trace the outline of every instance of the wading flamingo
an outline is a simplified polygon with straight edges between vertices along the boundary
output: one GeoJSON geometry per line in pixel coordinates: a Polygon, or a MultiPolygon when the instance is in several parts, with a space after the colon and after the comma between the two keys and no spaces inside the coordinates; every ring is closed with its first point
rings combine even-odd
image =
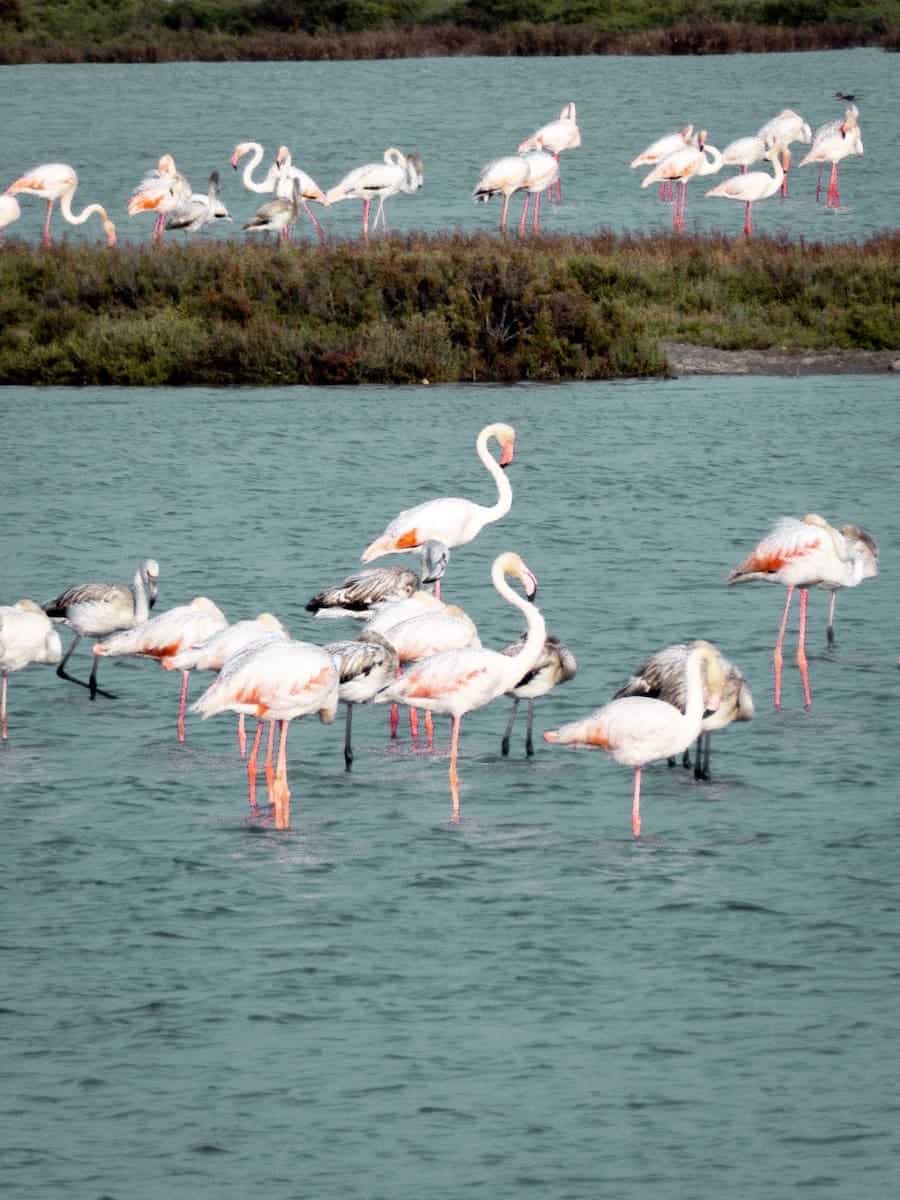
{"type": "Polygon", "coordinates": [[[411,597],[425,584],[434,583],[434,595],[440,599],[440,581],[449,562],[449,549],[438,542],[430,541],[421,546],[422,562],[422,576],[409,568],[396,565],[375,567],[359,571],[345,578],[341,584],[323,590],[309,600],[304,608],[319,618],[349,617],[367,619],[383,605],[411,597]]]}
{"type": "MultiPolygon", "coordinates": [[[[99,657],[126,656],[147,657],[160,662],[204,642],[228,625],[227,620],[219,608],[209,598],[195,597],[189,604],[175,607],[125,631],[94,645],[93,653],[99,657]]],[[[177,726],[178,742],[185,742],[185,711],[190,671],[186,669],[182,671],[182,679],[177,726]]]]}
{"type": "Polygon", "coordinates": [[[722,682],[715,657],[704,642],[688,653],[684,666],[686,705],[685,712],[662,700],[633,696],[613,700],[587,717],[544,734],[545,741],[555,744],[571,745],[606,751],[618,763],[635,768],[631,820],[632,834],[639,837],[641,830],[640,805],[641,769],[649,763],[682,753],[699,735],[705,710],[713,711],[718,707],[722,682]],[[704,663],[706,667],[706,681],[704,685],[704,663]]]}
{"type": "MultiPolygon", "coordinates": [[[[530,136],[522,141],[518,148],[520,154],[535,150],[543,150],[551,153],[558,163],[560,153],[565,150],[577,148],[582,144],[581,135],[576,119],[576,108],[574,102],[569,102],[562,110],[558,119],[543,126],[530,136]]],[[[556,200],[561,203],[561,184],[558,172],[556,178],[556,200]]]]}
{"type": "Polygon", "coordinates": [[[794,588],[800,588],[800,621],[797,658],[807,709],[812,703],[805,643],[807,617],[808,589],[813,586],[836,587],[856,586],[864,577],[866,560],[841,533],[816,514],[808,514],[800,520],[784,516],[774,528],[728,576],[728,585],[756,580],[780,583],[788,590],[778,635],[773,652],[774,674],[774,702],[776,709],[780,708],[783,658],[782,650],[794,588]]]}
{"type": "MultiPolygon", "coordinates": [[[[534,755],[533,735],[534,701],[557,686],[574,678],[577,670],[577,662],[574,655],[567,645],[554,636],[548,634],[541,654],[534,666],[522,676],[514,687],[508,689],[507,694],[513,698],[512,710],[501,744],[501,754],[508,757],[511,737],[520,699],[527,699],[526,756],[534,755]]],[[[524,644],[524,636],[501,651],[508,656],[517,656],[524,644]]]]}
{"type": "Polygon", "coordinates": [[[725,146],[722,152],[723,166],[740,168],[741,173],[745,173],[749,166],[762,160],[766,153],[766,142],[761,136],[754,135],[739,138],[725,146]]]}
{"type": "Polygon", "coordinates": [[[387,231],[384,213],[384,203],[386,199],[399,193],[413,194],[424,184],[424,170],[421,158],[417,153],[405,154],[396,148],[391,147],[385,150],[383,163],[370,163],[353,169],[334,186],[326,192],[326,202],[331,204],[350,199],[362,200],[362,237],[368,241],[370,207],[373,199],[378,197],[379,204],[372,227],[373,233],[376,229],[381,218],[383,230],[387,231]]]}
{"type": "MultiPolygon", "coordinates": [[[[654,166],[677,151],[687,147],[696,145],[696,140],[693,135],[693,124],[688,124],[678,131],[665,135],[653,143],[631,161],[630,168],[634,169],[643,166],[654,166]]],[[[667,202],[673,199],[672,185],[669,180],[660,181],[659,198],[667,202]]]]}
{"type": "Polygon", "coordinates": [[[483,506],[460,497],[444,497],[433,499],[401,513],[389,524],[383,534],[370,544],[362,554],[362,561],[367,562],[389,553],[416,549],[428,540],[436,540],[453,549],[474,539],[485,525],[500,519],[510,511],[512,500],[512,489],[504,470],[514,459],[516,431],[510,426],[499,422],[485,426],[476,439],[476,453],[497,484],[497,502],[491,506],[483,506]],[[501,448],[499,463],[489,454],[488,444],[493,438],[501,448]]]}
{"type": "Polygon", "coordinates": [[[232,221],[231,215],[219,198],[220,180],[218,171],[214,171],[210,174],[207,194],[192,193],[186,203],[168,215],[165,222],[165,230],[182,230],[186,232],[196,232],[208,224],[221,220],[232,221]]]}
{"type": "MultiPolygon", "coordinates": [[[[721,654],[718,648],[709,643],[694,642],[671,645],[659,651],[643,662],[625,684],[615,694],[613,699],[629,696],[643,696],[666,701],[684,713],[686,706],[685,681],[685,663],[690,652],[700,644],[708,645],[717,658],[718,667],[723,679],[720,706],[710,716],[704,716],[696,745],[694,775],[696,779],[710,780],[709,770],[711,734],[735,721],[750,721],[754,714],[752,694],[741,671],[721,654]]],[[[690,752],[687,748],[684,752],[683,765],[687,768],[691,767],[690,752]]],[[[675,766],[675,757],[669,757],[669,766],[675,766]]]]}
{"type": "Polygon", "coordinates": [[[811,144],[812,134],[810,127],[797,112],[790,109],[785,109],[758,129],[758,135],[764,139],[770,139],[780,147],[780,159],[785,173],[781,188],[782,197],[787,198],[789,190],[788,177],[792,159],[790,148],[791,143],[797,141],[804,144],[811,144]]]}
{"type": "Polygon", "coordinates": [[[508,211],[510,198],[514,192],[526,188],[529,174],[528,165],[521,155],[501,157],[486,164],[482,169],[477,183],[473,191],[473,196],[476,202],[486,202],[497,195],[503,195],[503,200],[500,213],[499,230],[501,234],[506,233],[508,211]]]}
{"type": "Polygon", "coordinates": [[[531,151],[523,155],[528,171],[525,187],[526,195],[518,229],[519,237],[524,236],[530,198],[534,195],[534,210],[532,232],[536,234],[540,232],[539,219],[541,195],[548,188],[552,187],[559,177],[559,168],[557,158],[543,151],[531,151]]]}
{"type": "MultiPolygon", "coordinates": [[[[820,138],[818,132],[810,150],[800,162],[800,167],[813,163],[820,164],[831,163],[831,171],[827,194],[827,206],[834,209],[840,208],[839,175],[839,164],[848,156],[863,156],[864,151],[861,133],[855,119],[849,121],[845,120],[836,131],[828,133],[820,138]]],[[[817,184],[817,201],[819,196],[819,188],[817,184]]]]}
{"type": "Polygon", "coordinates": [[[364,630],[356,640],[331,642],[322,648],[332,655],[339,673],[339,700],[346,705],[344,754],[346,772],[351,771],[353,760],[351,734],[353,705],[370,702],[381,689],[395,677],[399,668],[399,662],[396,650],[384,637],[372,631],[364,630]]]}
{"type": "Polygon", "coordinates": [[[399,701],[410,706],[451,715],[452,723],[449,779],[452,805],[452,821],[459,821],[458,756],[461,718],[467,713],[483,706],[515,685],[525,672],[533,667],[542,653],[546,634],[544,618],[535,605],[517,594],[506,581],[506,575],[515,576],[523,585],[527,597],[533,597],[537,589],[537,580],[518,554],[506,552],[494,559],[491,576],[494,587],[505,600],[524,614],[529,631],[521,651],[514,658],[490,649],[472,647],[441,653],[414,664],[410,670],[392,682],[375,698],[375,702],[399,701]]]}
{"type": "Polygon", "coordinates": [[[673,231],[685,229],[686,196],[687,184],[691,178],[715,173],[722,167],[722,156],[718,149],[706,143],[706,131],[702,130],[698,136],[696,146],[688,146],[676,151],[660,162],[641,182],[642,189],[656,182],[668,181],[681,184],[680,198],[676,195],[673,205],[673,231]]]}
{"type": "Polygon", "coordinates": [[[773,169],[773,176],[763,171],[755,171],[731,177],[710,190],[706,192],[706,196],[732,199],[745,204],[745,219],[743,231],[748,238],[752,233],[752,207],[755,202],[771,197],[780,190],[784,175],[781,159],[782,147],[769,141],[764,156],[771,162],[773,169]]]}
{"type": "Polygon", "coordinates": [[[300,183],[295,177],[292,182],[292,196],[290,200],[278,197],[259,207],[253,217],[242,226],[245,231],[256,232],[276,232],[283,243],[290,239],[290,231],[299,215],[300,199],[300,183]]]}
{"type": "Polygon", "coordinates": [[[133,216],[146,212],[153,212],[156,216],[151,238],[155,244],[161,240],[167,216],[189,202],[193,191],[186,178],[177,171],[172,154],[165,154],[160,157],[157,167],[147,174],[132,194],[127,203],[128,216],[133,216]]]}
{"type": "Polygon", "coordinates": [[[50,163],[35,167],[12,183],[7,189],[7,196],[23,194],[45,199],[47,203],[43,232],[43,244],[49,247],[52,243],[50,228],[53,205],[59,199],[61,215],[69,223],[75,225],[83,224],[90,216],[97,214],[101,219],[108,246],[116,246],[116,228],[101,204],[88,204],[79,214],[73,213],[72,206],[75,191],[78,186],[78,177],[73,167],[63,163],[50,163]]]}
{"type": "Polygon", "coordinates": [[[75,637],[56,671],[59,677],[89,688],[91,701],[98,694],[108,698],[115,698],[114,694],[98,688],[96,680],[99,661],[94,657],[89,681],[85,683],[68,674],[64,668],[82,637],[100,638],[145,622],[158,596],[159,564],[153,559],[146,559],[138,566],[132,585],[92,582],[70,588],[42,607],[49,617],[63,622],[74,631],[75,637]]]}
{"type": "Polygon", "coordinates": [[[245,164],[242,174],[242,182],[247,189],[259,194],[274,193],[280,198],[290,200],[293,192],[293,179],[297,178],[300,183],[300,206],[309,218],[315,228],[320,241],[324,241],[324,231],[308,205],[312,201],[327,206],[325,194],[316,182],[305,172],[293,165],[289,149],[285,146],[280,147],[275,160],[262,180],[253,180],[253,173],[263,157],[263,147],[257,142],[245,142],[236,146],[230,160],[232,167],[237,170],[241,159],[250,154],[250,160],[245,164]]]}
{"type": "Polygon", "coordinates": [[[262,721],[280,721],[281,729],[277,767],[270,789],[270,800],[274,808],[275,829],[287,829],[290,825],[290,792],[287,779],[286,744],[289,722],[315,712],[325,724],[333,721],[338,707],[339,674],[332,656],[318,646],[298,641],[275,641],[256,647],[251,646],[230,659],[207,690],[191,708],[205,719],[222,711],[250,714],[262,721]]]}
{"type": "Polygon", "coordinates": [[[879,574],[879,550],[877,542],[873,536],[854,524],[847,524],[840,527],[839,531],[845,540],[850,551],[859,564],[859,578],[847,584],[822,583],[820,586],[831,592],[828,620],[826,630],[828,650],[832,650],[835,644],[834,627],[834,617],[837,593],[841,587],[855,586],[867,578],[876,578],[879,574]]]}
{"type": "Polygon", "coordinates": [[[24,599],[11,606],[0,606],[0,739],[6,741],[8,737],[8,675],[21,669],[30,663],[56,664],[60,661],[62,650],[60,638],[52,623],[41,607],[30,599],[24,599]]]}

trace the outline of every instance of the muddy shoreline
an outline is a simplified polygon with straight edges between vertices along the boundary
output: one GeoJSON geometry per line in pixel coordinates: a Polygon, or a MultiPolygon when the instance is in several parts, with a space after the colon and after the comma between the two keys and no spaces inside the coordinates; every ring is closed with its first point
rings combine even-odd
{"type": "Polygon", "coordinates": [[[674,377],[698,375],[758,375],[799,376],[829,374],[871,374],[900,372],[900,354],[895,350],[870,351],[859,349],[808,350],[724,350],[685,343],[662,341],[658,345],[667,362],[670,374],[674,377]]]}

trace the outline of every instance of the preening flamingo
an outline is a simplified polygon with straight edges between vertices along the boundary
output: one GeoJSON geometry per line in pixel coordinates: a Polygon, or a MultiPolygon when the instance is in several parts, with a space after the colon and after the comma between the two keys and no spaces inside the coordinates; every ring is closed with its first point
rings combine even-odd
{"type": "MultiPolygon", "coordinates": [[[[740,669],[733,664],[712,643],[696,641],[666,647],[648,658],[615,694],[613,699],[629,696],[644,696],[665,701],[684,712],[686,707],[685,680],[685,663],[690,652],[698,645],[707,645],[716,657],[722,680],[721,701],[717,710],[703,718],[696,746],[694,773],[696,779],[710,780],[709,769],[711,734],[736,721],[750,721],[754,714],[752,694],[740,669]]],[[[683,766],[691,767],[690,752],[688,748],[684,751],[683,766]]],[[[674,767],[675,759],[671,756],[668,764],[674,767]]]]}
{"type": "Polygon", "coordinates": [[[218,171],[213,171],[209,177],[207,194],[192,193],[186,202],[167,216],[165,223],[165,230],[182,230],[186,232],[196,232],[208,224],[221,220],[232,221],[231,215],[219,198],[220,178],[218,171]]]}
{"type": "MultiPolygon", "coordinates": [[[[175,607],[94,645],[93,652],[96,656],[134,656],[151,658],[161,662],[190,648],[201,644],[228,625],[223,613],[210,599],[201,596],[195,598],[188,604],[175,607]]],[[[190,671],[183,669],[177,726],[178,742],[185,742],[185,711],[190,671]]]]}
{"type": "MultiPolygon", "coordinates": [[[[512,710],[501,744],[501,754],[508,757],[512,732],[520,699],[527,699],[526,756],[534,755],[533,737],[534,701],[557,686],[574,678],[577,670],[577,661],[569,647],[557,638],[548,634],[541,654],[537,661],[507,693],[513,698],[512,710]]],[[[518,655],[524,643],[524,636],[503,649],[502,653],[511,656],[518,655]]]]}
{"type": "Polygon", "coordinates": [[[399,193],[413,194],[424,185],[424,169],[420,156],[414,152],[407,155],[396,148],[392,147],[385,150],[383,163],[369,163],[351,170],[341,181],[326,192],[326,202],[331,204],[350,199],[362,200],[362,237],[368,240],[370,207],[373,199],[378,197],[379,204],[372,227],[373,232],[377,229],[380,218],[385,232],[384,204],[386,199],[399,193]]]}
{"type": "Polygon", "coordinates": [[[722,167],[722,155],[714,146],[707,144],[705,130],[698,135],[696,146],[688,146],[676,151],[660,162],[641,182],[642,189],[656,182],[668,181],[681,184],[680,201],[677,195],[673,204],[673,230],[685,229],[686,192],[688,183],[691,178],[715,173],[722,167]]]}
{"type": "Polygon", "coordinates": [[[56,664],[60,661],[62,650],[60,638],[52,623],[39,604],[29,599],[24,599],[11,606],[0,606],[0,740],[8,740],[8,675],[21,669],[30,663],[56,664]]]}
{"type": "Polygon", "coordinates": [[[187,179],[177,171],[172,154],[165,154],[160,157],[157,167],[146,175],[128,200],[127,209],[129,216],[151,211],[157,215],[152,232],[152,240],[155,244],[161,240],[167,216],[189,202],[192,195],[192,189],[187,179]]]}
{"type": "Polygon", "coordinates": [[[764,139],[770,138],[781,148],[780,159],[785,173],[781,188],[781,196],[787,198],[789,189],[788,178],[791,162],[790,144],[796,141],[809,145],[813,139],[810,127],[797,112],[790,109],[785,109],[765,123],[758,131],[758,135],[764,139]]]}
{"type": "MultiPolygon", "coordinates": [[[[693,124],[688,124],[678,131],[665,135],[653,143],[631,161],[629,168],[633,169],[643,166],[654,166],[680,149],[697,145],[693,133],[693,124]]],[[[663,180],[660,184],[659,199],[669,201],[673,199],[671,181],[663,180]]]]}
{"type": "Polygon", "coordinates": [[[503,196],[499,225],[500,234],[506,232],[509,201],[513,193],[526,187],[528,182],[529,172],[528,165],[521,155],[503,157],[488,163],[482,168],[478,181],[473,191],[473,198],[478,202],[486,202],[498,194],[503,196]]]}
{"type": "Polygon", "coordinates": [[[808,594],[810,586],[837,587],[854,586],[863,580],[867,567],[866,556],[818,514],[808,514],[801,520],[791,517],[782,517],[771,533],[756,546],[742,563],[730,572],[727,581],[730,585],[755,580],[780,583],[787,587],[787,597],[773,654],[774,670],[774,705],[780,709],[783,659],[782,650],[794,588],[800,587],[800,622],[797,657],[807,709],[812,703],[805,646],[808,594]]]}
{"type": "Polygon", "coordinates": [[[236,146],[229,161],[236,171],[241,159],[250,153],[250,159],[245,165],[242,175],[242,182],[247,189],[260,194],[273,192],[281,199],[291,200],[293,193],[293,179],[297,178],[300,183],[300,205],[314,226],[320,241],[324,241],[324,231],[309,206],[310,201],[324,205],[328,203],[325,194],[319,186],[307,173],[292,165],[292,159],[289,149],[285,146],[280,147],[273,163],[261,181],[253,180],[253,173],[263,157],[263,148],[259,143],[247,142],[236,146]]]}
{"type": "Polygon", "coordinates": [[[153,559],[146,559],[137,568],[132,585],[91,582],[70,588],[42,607],[49,617],[63,622],[74,631],[75,637],[56,671],[59,677],[89,688],[91,701],[99,694],[108,698],[116,698],[113,694],[98,688],[96,680],[99,661],[94,657],[89,681],[85,683],[68,674],[64,668],[82,637],[103,637],[122,630],[131,628],[146,621],[158,595],[159,564],[153,559]]]}
{"type": "Polygon", "coordinates": [[[859,564],[858,577],[846,584],[823,583],[818,585],[831,593],[826,631],[829,651],[835,646],[834,626],[834,617],[837,593],[840,588],[847,586],[854,586],[868,578],[876,578],[879,573],[879,550],[877,542],[873,536],[854,524],[847,524],[840,527],[839,531],[845,540],[848,548],[859,564]]]}
{"type": "Polygon", "coordinates": [[[716,658],[706,643],[700,643],[687,655],[684,666],[686,706],[684,712],[663,700],[632,696],[613,700],[587,717],[544,734],[545,741],[555,744],[571,745],[606,751],[616,762],[635,768],[631,820],[633,836],[639,836],[641,831],[640,804],[641,769],[648,763],[682,753],[699,736],[705,710],[715,711],[719,705],[722,683],[716,658]]]}
{"type": "Polygon", "coordinates": [[[528,633],[521,651],[514,657],[481,647],[473,647],[445,652],[418,662],[375,697],[375,703],[393,701],[452,716],[451,750],[449,775],[453,821],[459,821],[458,758],[460,726],[463,715],[485,705],[514,686],[535,664],[542,653],[546,634],[544,618],[535,605],[517,594],[506,581],[506,576],[515,576],[523,585],[527,597],[533,597],[537,589],[537,579],[518,555],[506,551],[495,559],[491,571],[492,583],[503,599],[520,610],[525,615],[528,633]]]}
{"type": "Polygon", "coordinates": [[[0,194],[0,233],[21,216],[21,209],[16,198],[6,193],[0,194]]]}
{"type": "Polygon", "coordinates": [[[291,230],[299,214],[300,200],[300,183],[295,177],[292,181],[292,196],[290,200],[278,197],[259,207],[253,217],[242,226],[245,231],[258,232],[276,232],[283,243],[289,240],[291,230]]]}
{"type": "Polygon", "coordinates": [[[758,134],[739,138],[725,146],[722,152],[723,166],[736,166],[740,168],[741,173],[745,173],[748,167],[762,160],[766,153],[766,140],[758,134]]]}
{"type": "Polygon", "coordinates": [[[74,213],[72,209],[74,194],[78,186],[78,177],[73,167],[63,163],[49,163],[35,167],[12,183],[7,189],[7,195],[11,197],[20,194],[30,195],[45,199],[47,203],[43,232],[43,244],[49,247],[52,243],[50,228],[53,205],[59,199],[61,215],[69,224],[78,225],[87,221],[90,216],[97,214],[101,219],[108,246],[116,246],[116,229],[103,206],[96,203],[87,205],[80,213],[74,213]]]}
{"type": "Polygon", "coordinates": [[[438,542],[430,541],[421,546],[422,574],[398,565],[374,567],[359,571],[345,578],[341,584],[323,590],[309,600],[304,608],[319,618],[349,617],[367,619],[382,605],[411,597],[423,584],[434,583],[434,595],[440,599],[440,581],[449,562],[449,549],[438,542]]]}
{"type": "MultiPolygon", "coordinates": [[[[558,119],[543,126],[530,136],[522,141],[518,148],[520,154],[535,150],[543,150],[551,153],[558,163],[560,153],[565,150],[581,147],[581,134],[576,119],[576,109],[573,101],[564,106],[558,119]]],[[[558,172],[556,178],[556,189],[557,201],[561,203],[561,186],[558,172]]]]}
{"type": "Polygon", "coordinates": [[[275,827],[283,830],[290,826],[290,792],[287,779],[286,743],[289,723],[293,720],[317,712],[324,724],[333,722],[338,706],[339,674],[332,656],[320,647],[297,641],[277,641],[249,648],[230,659],[207,690],[191,708],[205,719],[222,711],[250,714],[264,721],[281,721],[281,731],[277,767],[270,791],[270,799],[274,807],[275,827]]]}
{"type": "Polygon", "coordinates": [[[436,540],[453,549],[474,539],[485,525],[500,519],[510,511],[512,500],[512,489],[504,470],[514,459],[516,433],[511,426],[499,423],[484,426],[476,440],[476,453],[497,484],[497,502],[491,506],[483,506],[460,497],[445,497],[433,499],[401,513],[389,524],[383,534],[370,544],[362,554],[362,561],[367,562],[389,553],[416,549],[428,540],[436,540]],[[487,445],[493,438],[502,449],[499,462],[490,455],[487,445]]]}
{"type": "Polygon", "coordinates": [[[540,233],[539,220],[541,194],[558,180],[559,172],[558,160],[553,156],[543,151],[531,151],[523,155],[528,171],[525,187],[526,195],[518,230],[519,237],[524,236],[530,198],[534,195],[534,211],[532,227],[532,233],[540,233]]]}
{"type": "MultiPolygon", "coordinates": [[[[829,132],[820,137],[817,133],[810,150],[800,162],[800,167],[813,163],[819,164],[832,163],[827,195],[827,206],[831,208],[840,208],[839,175],[839,164],[848,156],[863,156],[864,151],[861,133],[854,117],[843,122],[836,131],[829,132]]],[[[817,200],[820,190],[817,185],[817,200]]]]}
{"type": "Polygon", "coordinates": [[[396,675],[399,665],[398,655],[394,647],[382,635],[370,630],[364,630],[356,640],[339,641],[328,644],[322,648],[334,658],[339,674],[339,690],[338,697],[346,706],[344,757],[346,772],[352,769],[353,756],[351,734],[353,705],[371,702],[377,693],[396,675]]]}
{"type": "Polygon", "coordinates": [[[770,176],[766,171],[756,171],[738,175],[727,179],[706,193],[706,197],[719,197],[735,200],[745,204],[745,219],[743,231],[746,236],[750,236],[752,232],[752,206],[755,202],[771,197],[779,191],[784,177],[784,172],[780,157],[783,147],[768,141],[764,156],[771,162],[774,174],[770,176]]]}

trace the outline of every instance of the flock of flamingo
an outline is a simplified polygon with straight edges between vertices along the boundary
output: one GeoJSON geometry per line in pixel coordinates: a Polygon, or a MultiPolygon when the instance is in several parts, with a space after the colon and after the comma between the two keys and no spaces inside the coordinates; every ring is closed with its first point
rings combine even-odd
{"type": "MultiPolygon", "coordinates": [[[[501,747],[507,755],[518,702],[528,700],[527,754],[533,754],[534,700],[575,676],[577,665],[571,649],[549,633],[536,602],[537,578],[517,553],[503,552],[493,562],[490,578],[498,595],[521,613],[526,628],[518,641],[497,651],[482,645],[475,622],[464,610],[440,597],[451,551],[472,541],[486,525],[501,519],[512,509],[512,490],[506,469],[514,459],[516,433],[507,423],[485,425],[476,439],[476,453],[496,484],[496,502],[485,506],[460,497],[437,497],[403,511],[361,553],[364,564],[390,554],[416,552],[421,556],[421,573],[399,566],[367,567],[311,598],[306,607],[314,616],[363,620],[359,636],[322,645],[292,639],[278,618],[267,613],[230,624],[216,604],[204,596],[151,617],[158,594],[159,564],[150,558],[140,564],[131,585],[94,582],[71,587],[43,606],[28,598],[0,609],[0,725],[4,742],[8,738],[7,676],[31,663],[57,664],[57,675],[87,688],[91,696],[116,697],[96,682],[100,659],[119,655],[149,658],[182,675],[176,735],[183,742],[190,671],[216,671],[215,679],[191,708],[204,719],[225,711],[237,714],[239,751],[246,756],[245,717],[258,719],[247,767],[250,807],[257,816],[256,779],[264,725],[269,725],[265,772],[270,817],[279,830],[291,824],[286,745],[290,721],[313,714],[332,723],[341,701],[346,705],[344,760],[348,772],[352,763],[352,707],[369,702],[392,704],[391,737],[398,737],[397,704],[408,707],[412,737],[418,738],[417,710],[424,710],[427,749],[433,749],[432,713],[451,716],[449,779],[453,822],[460,817],[458,759],[462,716],[506,695],[514,702],[501,747]],[[87,682],[70,675],[66,666],[83,637],[93,638],[93,665],[87,682]],[[75,636],[64,657],[57,624],[66,625],[75,636]],[[273,761],[276,723],[281,724],[277,761],[273,761]]],[[[644,662],[610,702],[582,719],[543,734],[547,743],[599,749],[634,770],[631,825],[639,836],[641,771],[647,763],[684,754],[697,741],[695,774],[708,777],[710,733],[753,716],[753,699],[742,673],[708,640],[667,647],[644,662]]],[[[785,585],[787,596],[774,651],[775,707],[781,706],[783,647],[794,590],[800,590],[800,622],[797,658],[807,708],[812,701],[805,647],[809,587],[831,591],[827,641],[832,644],[836,593],[878,575],[878,547],[871,535],[853,524],[835,528],[812,513],[800,519],[785,516],[728,576],[729,585],[760,579],[785,585]]]]}
{"type": "MultiPolygon", "coordinates": [[[[800,165],[819,164],[816,198],[820,195],[822,165],[832,165],[826,204],[840,207],[838,164],[849,156],[864,154],[857,106],[850,103],[841,119],[829,121],[812,134],[809,125],[794,110],[786,109],[763,124],[755,135],[743,137],[719,151],[707,141],[707,132],[690,124],[654,142],[631,162],[631,167],[651,166],[641,186],[660,183],[660,198],[672,202],[673,230],[685,229],[686,186],[692,178],[713,175],[724,166],[738,166],[741,172],[706,192],[707,196],[736,200],[745,206],[744,234],[752,234],[752,205],[779,193],[786,197],[792,142],[811,144],[800,165]],[[774,171],[748,171],[749,165],[767,160],[774,171]]],[[[265,157],[262,145],[247,141],[236,146],[230,160],[235,170],[244,159],[242,182],[251,193],[274,194],[242,227],[250,233],[269,233],[287,241],[301,213],[310,220],[320,241],[326,236],[310,205],[329,206],[347,199],[362,202],[362,237],[368,240],[371,203],[379,200],[372,230],[386,229],[385,200],[400,193],[416,193],[424,184],[424,168],[420,155],[389,147],[380,161],[357,166],[326,192],[292,161],[290,150],[282,145],[264,176],[254,175],[265,157]]],[[[472,195],[479,202],[502,196],[499,227],[505,233],[510,199],[517,191],[526,194],[517,230],[520,237],[526,234],[530,203],[533,197],[532,232],[539,233],[541,195],[560,201],[559,155],[582,144],[574,104],[566,103],[559,116],[522,141],[517,153],[492,160],[482,169],[472,195]]],[[[152,241],[158,242],[166,230],[193,232],[232,217],[220,197],[221,179],[218,170],[210,173],[207,192],[194,192],[186,177],[177,170],[173,155],[166,153],[136,187],[126,204],[128,215],[153,214],[152,241]]],[[[74,168],[66,163],[49,163],[34,167],[11,183],[0,197],[0,231],[22,215],[17,196],[30,196],[47,201],[42,243],[51,245],[51,216],[57,200],[64,220],[80,226],[95,214],[100,219],[109,246],[116,245],[116,228],[105,207],[94,202],[76,213],[72,206],[79,179],[74,168]]]]}

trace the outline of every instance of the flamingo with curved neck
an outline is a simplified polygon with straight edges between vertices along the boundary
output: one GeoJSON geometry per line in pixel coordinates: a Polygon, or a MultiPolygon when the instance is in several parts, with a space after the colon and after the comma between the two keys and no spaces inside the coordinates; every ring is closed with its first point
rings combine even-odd
{"type": "Polygon", "coordinates": [[[82,224],[95,214],[100,216],[109,247],[116,246],[116,229],[103,206],[97,203],[89,204],[79,214],[72,211],[72,202],[78,183],[77,173],[70,165],[62,163],[50,163],[37,166],[11,184],[7,190],[7,195],[28,194],[47,200],[47,207],[43,230],[43,243],[46,247],[52,244],[50,226],[53,207],[56,200],[60,200],[60,211],[67,222],[74,225],[82,224]]]}
{"type": "Polygon", "coordinates": [[[500,519],[510,511],[512,500],[512,488],[503,469],[513,461],[516,433],[510,425],[495,423],[482,428],[476,441],[476,453],[497,484],[497,501],[491,506],[483,506],[461,497],[444,497],[433,499],[401,513],[388,525],[383,534],[370,544],[360,557],[364,563],[386,554],[416,549],[429,540],[439,541],[452,549],[473,540],[484,526],[500,519]],[[488,444],[493,439],[502,447],[499,462],[490,455],[488,444]]]}
{"type": "Polygon", "coordinates": [[[308,200],[327,205],[325,194],[319,186],[307,173],[292,165],[291,153],[285,145],[280,147],[275,159],[265,176],[260,180],[253,180],[253,174],[261,162],[264,152],[262,145],[255,142],[246,142],[236,145],[230,160],[232,167],[237,170],[241,159],[251,155],[244,167],[241,178],[244,186],[249,190],[261,194],[274,192],[281,199],[291,200],[293,195],[293,178],[300,180],[300,206],[313,224],[321,242],[325,240],[324,231],[308,205],[308,200]]]}
{"type": "Polygon", "coordinates": [[[745,204],[744,234],[749,237],[752,233],[752,206],[754,202],[768,198],[776,194],[781,189],[785,176],[782,158],[785,148],[779,144],[767,141],[764,157],[771,162],[774,174],[770,175],[764,171],[755,171],[738,175],[726,180],[707,192],[706,196],[734,199],[745,204]]]}
{"type": "Polygon", "coordinates": [[[495,559],[490,573],[493,585],[502,598],[522,612],[527,622],[527,634],[521,649],[514,657],[478,646],[446,651],[415,663],[407,673],[394,680],[375,697],[375,703],[395,701],[431,712],[449,714],[452,718],[451,747],[449,775],[453,822],[459,821],[458,756],[461,719],[467,713],[484,706],[519,683],[523,674],[535,666],[543,652],[546,635],[545,620],[531,600],[537,591],[537,580],[519,555],[506,551],[495,559]],[[506,581],[506,576],[514,576],[522,583],[528,599],[517,594],[506,581]]]}

